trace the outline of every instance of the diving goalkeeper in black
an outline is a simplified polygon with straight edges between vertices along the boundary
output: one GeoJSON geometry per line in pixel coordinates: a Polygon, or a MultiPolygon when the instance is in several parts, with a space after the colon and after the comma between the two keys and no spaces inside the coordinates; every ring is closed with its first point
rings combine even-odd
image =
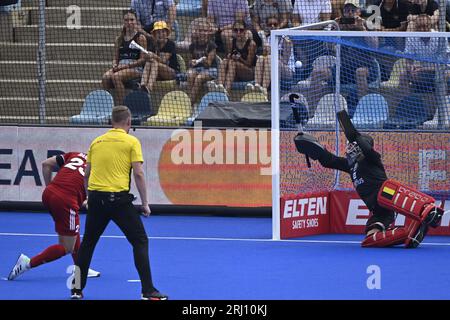
{"type": "Polygon", "coordinates": [[[353,128],[352,135],[346,134],[349,139],[347,144],[345,157],[339,157],[331,153],[318,143],[317,139],[310,135],[302,132],[297,135],[294,140],[298,151],[314,160],[318,160],[323,167],[340,170],[348,173],[358,194],[371,212],[365,228],[366,237],[362,243],[362,247],[384,247],[401,244],[408,248],[414,248],[418,246],[426,235],[429,226],[437,227],[443,214],[443,209],[435,205],[435,201],[432,197],[413,189],[394,180],[388,179],[379,153],[374,150],[374,141],[371,136],[360,133],[353,128]],[[392,227],[395,219],[395,212],[404,215],[411,220],[401,228],[392,227]]]}
{"type": "Polygon", "coordinates": [[[339,157],[324,149],[323,153],[318,160],[323,167],[340,170],[349,173],[353,184],[359,196],[364,202],[372,214],[368,220],[365,228],[366,236],[375,232],[387,230],[395,219],[395,215],[394,211],[382,207],[378,204],[377,197],[380,189],[384,182],[388,179],[379,153],[373,149],[374,141],[369,135],[357,135],[356,141],[347,143],[346,153],[346,157],[339,157]]]}

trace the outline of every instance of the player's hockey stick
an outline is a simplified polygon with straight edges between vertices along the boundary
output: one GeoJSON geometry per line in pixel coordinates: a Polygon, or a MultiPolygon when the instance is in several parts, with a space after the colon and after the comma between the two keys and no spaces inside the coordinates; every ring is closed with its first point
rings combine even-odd
{"type": "MultiPolygon", "coordinates": [[[[292,93],[289,95],[289,99],[293,113],[294,119],[297,125],[298,129],[298,133],[299,135],[303,135],[304,131],[303,130],[303,122],[307,123],[306,122],[308,118],[308,112],[307,107],[302,104],[302,105],[296,102],[300,97],[297,93],[292,93]],[[301,113],[299,109],[303,106],[302,112],[301,113]]],[[[308,168],[311,168],[311,165],[309,157],[306,153],[305,156],[308,168]]]]}

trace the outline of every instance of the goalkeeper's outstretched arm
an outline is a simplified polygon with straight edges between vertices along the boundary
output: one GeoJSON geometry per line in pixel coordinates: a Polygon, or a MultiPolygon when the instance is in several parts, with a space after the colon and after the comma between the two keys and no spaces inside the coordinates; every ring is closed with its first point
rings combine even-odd
{"type": "Polygon", "coordinates": [[[294,138],[294,142],[299,153],[307,155],[310,158],[314,160],[318,160],[323,167],[344,171],[350,173],[350,168],[346,158],[336,156],[323,147],[315,137],[309,134],[301,132],[294,138]]]}
{"type": "Polygon", "coordinates": [[[323,167],[343,171],[348,173],[350,172],[350,168],[348,164],[347,159],[343,157],[339,157],[333,154],[326,149],[324,147],[324,150],[322,154],[318,159],[318,160],[323,167]]]}

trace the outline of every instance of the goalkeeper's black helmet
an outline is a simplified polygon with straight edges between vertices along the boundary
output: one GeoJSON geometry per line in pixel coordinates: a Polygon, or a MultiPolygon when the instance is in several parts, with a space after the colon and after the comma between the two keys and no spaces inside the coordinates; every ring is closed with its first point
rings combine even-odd
{"type": "MultiPolygon", "coordinates": [[[[357,161],[361,161],[364,157],[363,153],[361,149],[356,141],[352,142],[347,143],[346,153],[346,157],[350,165],[351,165],[357,161]]],[[[368,142],[371,145],[372,149],[374,145],[374,141],[372,137],[366,134],[361,134],[361,138],[362,138],[368,142]]]]}

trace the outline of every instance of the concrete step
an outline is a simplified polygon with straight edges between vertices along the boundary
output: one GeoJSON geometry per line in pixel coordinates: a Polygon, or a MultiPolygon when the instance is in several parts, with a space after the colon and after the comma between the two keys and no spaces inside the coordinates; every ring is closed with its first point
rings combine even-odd
{"type": "Polygon", "coordinates": [[[61,6],[65,6],[76,5],[82,7],[124,7],[126,8],[130,6],[131,0],[47,0],[47,7],[61,6]]]}
{"type": "MultiPolygon", "coordinates": [[[[46,48],[46,57],[48,61],[54,60],[65,61],[97,61],[102,60],[111,64],[113,59],[114,44],[112,42],[108,44],[96,44],[70,43],[47,43],[46,48]]],[[[0,42],[0,60],[18,60],[31,61],[36,59],[38,46],[37,43],[24,43],[0,42]]]]}
{"type": "MultiPolygon", "coordinates": [[[[130,0],[46,0],[47,7],[53,7],[57,6],[62,7],[66,7],[72,5],[76,5],[82,7],[125,7],[125,8],[130,6],[130,0]]],[[[21,0],[22,7],[29,7],[31,6],[38,7],[39,3],[39,0],[21,0]]]]}
{"type": "MultiPolygon", "coordinates": [[[[39,103],[38,98],[34,97],[29,98],[21,97],[0,97],[0,122],[7,121],[12,121],[19,117],[35,117],[35,118],[23,119],[37,124],[36,119],[39,115],[39,103]]],[[[74,99],[52,98],[46,99],[46,116],[53,117],[61,116],[62,117],[68,117],[77,114],[81,111],[84,99],[74,99]]]]}
{"type": "Polygon", "coordinates": [[[12,19],[13,21],[11,14],[2,13],[1,15],[0,13],[0,41],[13,41],[13,28],[12,19]]]}
{"type": "MultiPolygon", "coordinates": [[[[73,79],[96,80],[101,79],[102,75],[106,72],[111,65],[111,63],[103,62],[79,62],[57,61],[48,61],[46,64],[46,79],[53,80],[62,79],[64,80],[73,79]]],[[[4,79],[36,79],[38,72],[36,61],[0,61],[0,73],[4,79]]]]}
{"type": "MultiPolygon", "coordinates": [[[[46,97],[49,98],[82,99],[90,92],[97,89],[101,89],[101,82],[100,79],[98,81],[84,80],[48,80],[46,88],[46,97]]],[[[38,97],[38,80],[6,80],[2,78],[0,81],[0,92],[2,92],[2,97],[38,97]]]]}
{"type": "MultiPolygon", "coordinates": [[[[80,17],[80,21],[81,25],[120,25],[122,22],[122,10],[126,9],[126,7],[100,7],[96,8],[81,8],[80,17]]],[[[46,23],[50,25],[67,25],[67,23],[71,24],[72,22],[67,19],[73,15],[72,11],[67,12],[67,7],[47,7],[45,14],[46,16],[46,23]]],[[[27,21],[29,25],[37,25],[39,22],[39,10],[36,6],[31,8],[25,8],[29,17],[27,21]]]]}
{"type": "MultiPolygon", "coordinates": [[[[64,25],[59,26],[47,26],[46,31],[46,42],[49,43],[55,42],[60,43],[114,43],[115,38],[121,33],[121,25],[109,26],[84,26],[80,29],[69,29],[64,25]]],[[[15,29],[15,42],[38,42],[38,25],[30,25],[28,26],[20,26],[15,29]]]]}
{"type": "Polygon", "coordinates": [[[41,122],[38,116],[0,116],[0,123],[4,124],[17,125],[43,125],[41,124],[48,125],[70,125],[69,117],[62,117],[58,116],[52,117],[47,116],[45,121],[41,122]]]}

